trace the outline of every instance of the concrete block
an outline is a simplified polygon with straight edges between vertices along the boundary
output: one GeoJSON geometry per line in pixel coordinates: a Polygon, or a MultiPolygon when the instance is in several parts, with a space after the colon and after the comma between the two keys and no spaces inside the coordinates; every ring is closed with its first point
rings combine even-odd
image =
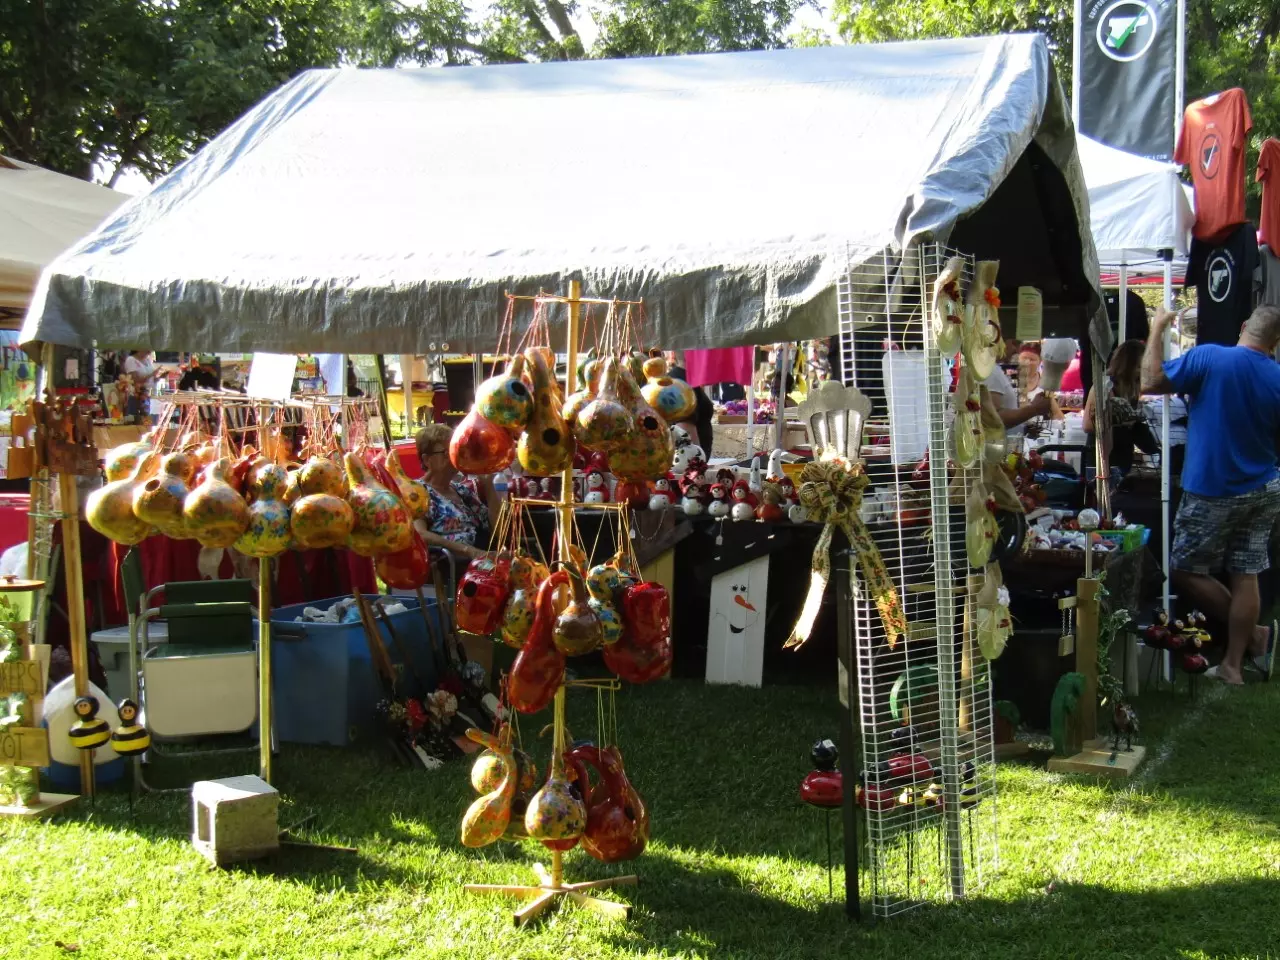
{"type": "Polygon", "coordinates": [[[279,795],[275,788],[256,776],[248,775],[195,783],[192,788],[193,817],[194,823],[192,842],[196,849],[213,863],[220,866],[233,862],[266,856],[279,848],[278,806],[279,795]]]}

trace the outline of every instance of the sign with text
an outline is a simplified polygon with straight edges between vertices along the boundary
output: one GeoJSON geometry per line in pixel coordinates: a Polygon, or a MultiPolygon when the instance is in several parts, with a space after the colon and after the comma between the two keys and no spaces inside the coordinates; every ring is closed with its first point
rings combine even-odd
{"type": "Polygon", "coordinates": [[[44,728],[34,728],[12,725],[0,727],[0,766],[47,767],[51,764],[47,732],[44,728]]]}
{"type": "Polygon", "coordinates": [[[1179,0],[1078,0],[1074,39],[1080,68],[1074,84],[1079,133],[1112,147],[1158,161],[1171,162],[1174,148],[1179,0]]]}
{"type": "Polygon", "coordinates": [[[42,698],[44,693],[41,665],[37,660],[20,660],[0,663],[0,696],[8,696],[16,694],[23,694],[32,698],[42,698]]]}
{"type": "Polygon", "coordinates": [[[1043,318],[1043,307],[1041,291],[1033,287],[1024,286],[1017,289],[1016,339],[1020,341],[1037,341],[1042,338],[1043,318]]]}

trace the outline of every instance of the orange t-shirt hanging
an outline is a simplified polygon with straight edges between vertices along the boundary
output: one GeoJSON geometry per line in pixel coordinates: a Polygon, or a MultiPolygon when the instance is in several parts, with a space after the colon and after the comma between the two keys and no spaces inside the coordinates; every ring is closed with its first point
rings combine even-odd
{"type": "Polygon", "coordinates": [[[1245,92],[1238,87],[1191,103],[1186,109],[1174,154],[1175,162],[1190,165],[1195,193],[1196,221],[1193,228],[1194,237],[1211,241],[1222,236],[1232,227],[1245,221],[1245,139],[1253,124],[1245,92]]]}
{"type": "Polygon", "coordinates": [[[1263,192],[1260,221],[1261,242],[1269,246],[1274,253],[1280,241],[1280,141],[1269,137],[1261,146],[1256,173],[1256,181],[1263,184],[1263,192]]]}

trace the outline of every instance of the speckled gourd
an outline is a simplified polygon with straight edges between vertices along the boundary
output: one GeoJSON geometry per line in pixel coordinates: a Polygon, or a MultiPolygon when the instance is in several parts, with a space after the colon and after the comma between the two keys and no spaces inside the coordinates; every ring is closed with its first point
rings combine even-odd
{"type": "Polygon", "coordinates": [[[249,507],[250,517],[248,527],[233,546],[239,553],[258,558],[269,558],[284,552],[288,548],[291,538],[290,509],[282,497],[288,479],[284,469],[271,462],[263,462],[253,472],[248,483],[255,499],[249,507]]]}
{"type": "Polygon", "coordinates": [[[128,477],[110,482],[89,495],[86,502],[86,519],[93,529],[114,542],[129,545],[138,544],[154,530],[151,526],[137,517],[133,510],[133,500],[136,489],[153,476],[159,465],[159,457],[153,453],[148,453],[135,463],[134,470],[128,477]]]}
{"type": "Polygon", "coordinates": [[[407,511],[398,497],[379,483],[355,454],[347,453],[344,459],[350,491],[346,500],[352,511],[353,523],[349,540],[350,548],[360,556],[372,557],[405,549],[410,544],[412,527],[407,511]]]}
{"type": "Polygon", "coordinates": [[[229,483],[232,461],[223,457],[206,469],[204,478],[188,495],[184,503],[183,516],[186,529],[203,547],[232,547],[248,526],[250,517],[248,503],[229,483]]]}
{"type": "Polygon", "coordinates": [[[133,510],[138,519],[154,527],[167,536],[174,539],[191,539],[192,535],[186,528],[183,511],[186,499],[190,493],[189,484],[194,475],[195,463],[188,454],[179,452],[169,454],[161,460],[158,474],[136,487],[133,497],[133,510]]]}

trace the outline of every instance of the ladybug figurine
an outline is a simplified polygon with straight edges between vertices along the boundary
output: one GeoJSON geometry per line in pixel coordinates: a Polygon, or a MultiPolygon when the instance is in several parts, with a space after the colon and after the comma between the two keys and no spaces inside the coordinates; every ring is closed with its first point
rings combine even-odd
{"type": "Polygon", "coordinates": [[[839,757],[837,746],[829,739],[816,741],[811,750],[811,759],[815,768],[805,776],[800,789],[801,798],[804,802],[817,807],[838,807],[843,801],[843,787],[842,774],[836,768],[839,757]]]}

